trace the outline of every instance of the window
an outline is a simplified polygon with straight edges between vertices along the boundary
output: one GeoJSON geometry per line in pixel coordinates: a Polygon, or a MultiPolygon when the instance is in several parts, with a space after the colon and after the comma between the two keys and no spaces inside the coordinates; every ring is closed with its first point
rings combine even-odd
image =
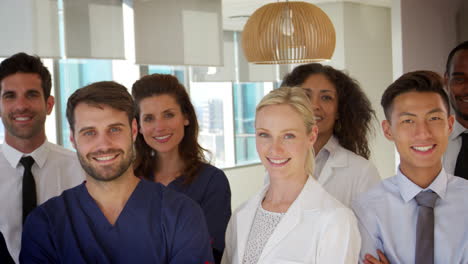
{"type": "Polygon", "coordinates": [[[273,89],[273,83],[233,83],[234,111],[235,137],[235,146],[236,164],[239,165],[255,162],[260,162],[256,151],[255,142],[255,112],[256,106],[263,97],[266,94],[273,89]]]}
{"type": "Polygon", "coordinates": [[[106,60],[86,60],[67,59],[58,61],[59,67],[59,99],[55,98],[59,105],[55,105],[60,109],[60,121],[59,142],[61,142],[64,147],[72,148],[71,142],[69,140],[70,132],[68,122],[66,118],[66,111],[67,101],[70,95],[77,89],[94,82],[108,80],[113,80],[112,69],[112,61],[106,60]]]}
{"type": "Polygon", "coordinates": [[[230,167],[235,166],[234,151],[234,146],[232,138],[232,134],[233,128],[231,119],[232,115],[232,96],[231,88],[232,86],[230,82],[194,82],[190,84],[190,96],[196,112],[199,125],[199,141],[200,145],[211,152],[211,159],[214,164],[219,167],[230,167]]]}
{"type": "Polygon", "coordinates": [[[263,96],[273,89],[273,83],[268,82],[248,83],[216,82],[190,82],[190,91],[191,99],[196,111],[200,129],[199,141],[202,146],[210,151],[215,165],[219,167],[229,167],[254,163],[259,162],[255,146],[255,129],[254,125],[255,117],[255,110],[256,106],[263,96]]]}

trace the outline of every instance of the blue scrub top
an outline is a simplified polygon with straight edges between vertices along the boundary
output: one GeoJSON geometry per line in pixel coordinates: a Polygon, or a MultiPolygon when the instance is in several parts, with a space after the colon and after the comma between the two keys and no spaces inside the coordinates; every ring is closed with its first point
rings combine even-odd
{"type": "Polygon", "coordinates": [[[67,190],[61,195],[51,199],[34,210],[28,217],[24,226],[20,262],[25,263],[176,263],[184,264],[195,263],[212,263],[213,259],[210,245],[208,232],[202,211],[198,205],[190,199],[157,183],[141,180],[130,197],[114,225],[110,224],[86,189],[84,183],[74,188],[67,190]]]}
{"type": "Polygon", "coordinates": [[[179,177],[170,183],[167,187],[182,193],[188,196],[200,205],[204,213],[211,238],[212,247],[222,253],[224,249],[226,228],[231,216],[231,192],[229,182],[223,171],[209,164],[203,164],[198,174],[190,184],[184,184],[185,177],[183,176],[179,177]]]}

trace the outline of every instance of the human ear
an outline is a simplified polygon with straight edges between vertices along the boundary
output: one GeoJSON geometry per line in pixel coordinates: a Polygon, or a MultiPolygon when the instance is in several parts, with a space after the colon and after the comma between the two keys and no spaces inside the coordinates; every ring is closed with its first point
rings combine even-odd
{"type": "Polygon", "coordinates": [[[384,135],[387,139],[393,141],[393,135],[391,129],[391,125],[390,121],[386,120],[383,120],[381,124],[384,135]]]}
{"type": "Polygon", "coordinates": [[[77,149],[75,140],[74,135],[74,133],[72,129],[70,129],[70,134],[69,139],[72,144],[72,145],[75,150],[77,149]]]}
{"type": "Polygon", "coordinates": [[[48,116],[51,112],[55,103],[55,99],[52,95],[48,97],[46,101],[46,106],[47,114],[48,116]]]}

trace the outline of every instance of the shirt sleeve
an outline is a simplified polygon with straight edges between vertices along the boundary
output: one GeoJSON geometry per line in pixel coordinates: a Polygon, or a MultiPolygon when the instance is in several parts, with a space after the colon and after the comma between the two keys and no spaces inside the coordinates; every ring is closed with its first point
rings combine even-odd
{"type": "Polygon", "coordinates": [[[58,263],[55,247],[51,233],[52,231],[47,217],[43,212],[41,208],[36,208],[27,218],[23,228],[21,248],[19,259],[21,263],[58,263]]]}
{"type": "Polygon", "coordinates": [[[229,182],[226,176],[222,170],[216,169],[215,170],[208,184],[201,206],[204,212],[209,232],[211,236],[211,241],[212,247],[222,253],[224,248],[224,238],[228,222],[231,216],[231,192],[229,182]]]}
{"type": "Polygon", "coordinates": [[[358,263],[359,253],[361,241],[356,219],[350,209],[346,208],[338,209],[336,213],[331,214],[324,227],[320,239],[317,255],[317,259],[316,263],[339,263],[354,264],[358,263]]]}
{"type": "Polygon", "coordinates": [[[213,264],[213,260],[212,249],[210,245],[210,240],[205,218],[201,209],[198,204],[186,197],[183,197],[182,203],[179,207],[174,217],[166,218],[165,226],[173,226],[173,234],[168,234],[171,238],[169,261],[170,264],[213,264]]]}
{"type": "Polygon", "coordinates": [[[364,168],[363,167],[361,180],[359,185],[357,194],[363,193],[370,189],[370,188],[374,186],[381,181],[381,179],[379,173],[377,169],[371,161],[368,161],[366,166],[364,168]]]}
{"type": "Polygon", "coordinates": [[[366,254],[370,254],[378,258],[377,249],[380,249],[383,253],[383,251],[380,241],[377,236],[377,228],[376,224],[372,220],[372,215],[369,214],[358,201],[353,201],[352,208],[358,220],[358,225],[361,236],[361,247],[360,254],[359,258],[360,262],[363,261],[366,254]]]}

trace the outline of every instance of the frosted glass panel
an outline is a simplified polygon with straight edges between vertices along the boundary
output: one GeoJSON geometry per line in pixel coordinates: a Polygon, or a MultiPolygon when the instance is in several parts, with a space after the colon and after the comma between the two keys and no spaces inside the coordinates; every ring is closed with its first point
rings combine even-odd
{"type": "Polygon", "coordinates": [[[178,1],[156,0],[149,1],[141,0],[134,0],[134,7],[135,29],[135,47],[136,63],[140,64],[155,65],[195,65],[218,66],[223,65],[222,25],[221,10],[221,0],[190,0],[178,1]]]}
{"type": "Polygon", "coordinates": [[[182,12],[183,26],[184,52],[184,64],[189,65],[196,65],[202,62],[209,65],[218,65],[222,63],[222,45],[220,45],[220,40],[221,38],[219,30],[220,24],[218,18],[218,14],[215,12],[207,12],[199,11],[185,10],[182,12]]]}
{"type": "Polygon", "coordinates": [[[123,13],[121,0],[64,0],[64,15],[66,56],[70,58],[118,59],[123,59],[125,56],[124,48],[123,13]]]}
{"type": "Polygon", "coordinates": [[[57,0],[1,0],[0,3],[0,34],[2,41],[0,41],[0,57],[8,57],[19,52],[24,52],[37,55],[41,57],[59,57],[60,53],[59,47],[58,24],[58,11],[57,0]]]}
{"type": "Polygon", "coordinates": [[[234,32],[232,31],[224,31],[223,35],[224,55],[224,65],[219,67],[192,67],[192,77],[194,82],[224,82],[229,81],[236,82],[236,70],[235,51],[234,32]]]}

